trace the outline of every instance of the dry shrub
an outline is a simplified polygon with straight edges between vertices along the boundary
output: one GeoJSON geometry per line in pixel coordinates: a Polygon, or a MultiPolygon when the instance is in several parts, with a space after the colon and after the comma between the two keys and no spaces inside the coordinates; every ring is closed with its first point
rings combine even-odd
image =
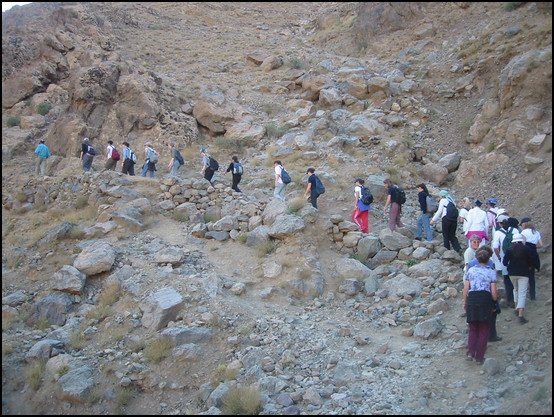
{"type": "Polygon", "coordinates": [[[223,400],[223,414],[228,415],[257,415],[262,411],[261,396],[259,391],[255,388],[239,387],[232,387],[223,400]]]}
{"type": "Polygon", "coordinates": [[[159,363],[168,356],[171,351],[175,346],[173,340],[167,337],[159,337],[150,342],[144,350],[144,354],[145,358],[151,362],[155,363],[159,363]]]}

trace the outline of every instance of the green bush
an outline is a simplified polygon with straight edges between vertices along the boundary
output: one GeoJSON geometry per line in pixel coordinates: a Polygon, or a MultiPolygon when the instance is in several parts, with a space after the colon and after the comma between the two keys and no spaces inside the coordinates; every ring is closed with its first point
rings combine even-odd
{"type": "Polygon", "coordinates": [[[7,119],[6,123],[8,127],[19,126],[20,126],[20,120],[18,117],[12,116],[7,119]]]}
{"type": "Polygon", "coordinates": [[[46,115],[51,109],[52,108],[52,104],[47,102],[43,102],[37,105],[37,112],[42,115],[46,115]]]}

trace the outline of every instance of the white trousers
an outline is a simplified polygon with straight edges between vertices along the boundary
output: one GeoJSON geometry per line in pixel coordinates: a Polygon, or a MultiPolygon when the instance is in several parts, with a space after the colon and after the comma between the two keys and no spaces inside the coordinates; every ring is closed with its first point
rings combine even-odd
{"type": "Polygon", "coordinates": [[[525,308],[527,292],[529,284],[529,278],[524,276],[509,276],[514,286],[514,292],[513,290],[514,297],[514,301],[517,301],[516,309],[525,308]]]}

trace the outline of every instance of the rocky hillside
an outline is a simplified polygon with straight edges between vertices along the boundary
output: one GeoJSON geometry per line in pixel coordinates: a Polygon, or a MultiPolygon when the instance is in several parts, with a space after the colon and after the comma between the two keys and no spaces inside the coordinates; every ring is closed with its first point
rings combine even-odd
{"type": "Polygon", "coordinates": [[[552,414],[552,310],[551,306],[552,175],[552,3],[51,3],[18,6],[2,15],[2,346],[3,414],[260,414],[552,414]],[[418,208],[415,183],[426,182],[432,194],[447,188],[457,201],[494,198],[516,218],[531,217],[543,237],[537,301],[527,302],[528,325],[519,325],[505,306],[497,326],[503,341],[489,344],[484,367],[464,361],[467,329],[461,313],[462,257],[443,247],[439,228],[432,243],[414,240],[418,208]],[[91,174],[83,174],[78,156],[84,136],[101,152],[110,138],[119,147],[126,140],[139,155],[148,140],[162,154],[155,180],[103,170],[103,156],[96,156],[91,174]],[[363,177],[376,199],[370,211],[370,235],[361,234],[351,220],[354,178],[363,177]],[[402,215],[406,227],[390,233],[384,207],[386,176],[405,189],[409,198],[402,215]],[[328,188],[315,211],[302,198],[308,166],[314,167],[328,188]],[[273,199],[273,160],[281,159],[293,178],[283,204],[273,199]],[[200,176],[200,147],[207,147],[222,165],[212,186],[200,176]],[[44,139],[52,152],[46,177],[35,176],[33,150],[44,139]],[[232,192],[225,168],[236,153],[245,167],[240,194],[232,192]],[[177,179],[168,176],[169,147],[174,140],[186,159],[177,179]]]}

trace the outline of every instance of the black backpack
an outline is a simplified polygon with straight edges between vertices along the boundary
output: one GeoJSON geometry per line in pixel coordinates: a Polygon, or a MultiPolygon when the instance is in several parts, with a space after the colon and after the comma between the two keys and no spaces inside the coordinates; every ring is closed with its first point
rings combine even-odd
{"type": "Polygon", "coordinates": [[[374,199],[372,194],[368,188],[364,186],[361,186],[361,198],[362,202],[366,205],[370,205],[373,201],[374,199]]]}
{"type": "Polygon", "coordinates": [[[180,165],[184,165],[184,159],[181,154],[177,149],[176,151],[176,155],[175,159],[179,162],[180,165]]]}
{"type": "Polygon", "coordinates": [[[286,170],[281,165],[281,179],[285,185],[289,183],[293,181],[292,180],[290,176],[286,170]]]}
{"type": "Polygon", "coordinates": [[[232,173],[234,174],[238,174],[242,175],[243,173],[243,166],[238,162],[233,162],[233,169],[232,173]]]}
{"type": "Polygon", "coordinates": [[[458,209],[457,208],[454,203],[453,204],[450,200],[447,206],[447,211],[445,216],[444,216],[447,220],[457,222],[459,215],[458,209]]]}
{"type": "Polygon", "coordinates": [[[318,195],[325,193],[325,188],[319,177],[315,176],[315,185],[316,183],[315,189],[318,195]]]}
{"type": "Polygon", "coordinates": [[[405,203],[406,201],[406,196],[405,191],[401,188],[397,186],[395,186],[394,201],[395,202],[401,205],[405,203]]]}
{"type": "Polygon", "coordinates": [[[219,169],[219,165],[217,161],[213,157],[209,156],[209,169],[210,167],[213,171],[217,171],[219,169]]]}

